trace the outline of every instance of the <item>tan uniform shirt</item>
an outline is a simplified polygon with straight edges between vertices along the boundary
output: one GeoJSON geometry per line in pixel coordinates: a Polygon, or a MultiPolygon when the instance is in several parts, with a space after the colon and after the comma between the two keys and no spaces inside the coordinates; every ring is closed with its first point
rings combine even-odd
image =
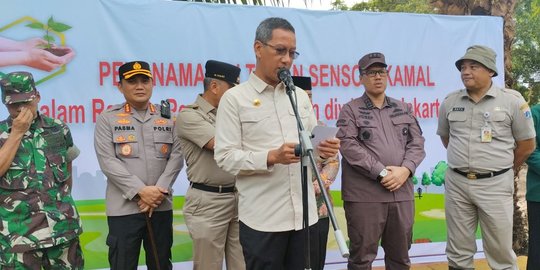
{"type": "Polygon", "coordinates": [[[447,149],[447,156],[449,167],[464,171],[485,172],[491,172],[513,167],[515,142],[536,137],[529,107],[519,92],[509,89],[505,89],[492,85],[484,97],[476,104],[470,99],[466,90],[462,89],[449,94],[443,103],[440,109],[437,135],[449,138],[449,143],[447,149]],[[491,142],[481,142],[482,127],[487,126],[492,129],[491,142]]]}
{"type": "Polygon", "coordinates": [[[94,143],[98,161],[103,172],[107,176],[106,211],[108,216],[119,216],[140,213],[136,200],[132,200],[144,186],[158,186],[169,190],[169,195],[155,211],[172,210],[172,186],[178,175],[183,165],[183,159],[178,138],[174,134],[174,121],[160,116],[160,106],[150,104],[144,118],[127,104],[121,104],[113,106],[100,115],[97,120],[94,137],[94,143]]]}
{"type": "MultiPolygon", "coordinates": [[[[247,81],[227,91],[221,100],[219,105],[216,124],[216,139],[215,158],[219,166],[225,170],[237,176],[237,187],[240,195],[239,204],[239,217],[242,222],[255,230],[271,232],[297,230],[302,229],[302,213],[300,167],[299,163],[288,165],[277,164],[271,167],[267,167],[267,158],[269,150],[278,148],[285,142],[299,142],[296,122],[293,110],[283,84],[278,84],[276,88],[269,85],[252,73],[247,81]]],[[[311,131],[317,123],[311,104],[307,95],[303,90],[296,91],[299,114],[306,130],[311,131]]],[[[309,208],[309,225],[314,224],[318,220],[314,196],[313,185],[309,184],[308,188],[309,208]]]]}
{"type": "Polygon", "coordinates": [[[214,159],[214,152],[203,147],[215,136],[215,125],[216,109],[203,98],[199,95],[194,104],[186,107],[178,114],[176,125],[177,133],[180,138],[181,147],[186,159],[187,170],[187,174],[189,181],[212,186],[222,186],[227,187],[234,186],[235,182],[235,177],[218,167],[214,159]]]}

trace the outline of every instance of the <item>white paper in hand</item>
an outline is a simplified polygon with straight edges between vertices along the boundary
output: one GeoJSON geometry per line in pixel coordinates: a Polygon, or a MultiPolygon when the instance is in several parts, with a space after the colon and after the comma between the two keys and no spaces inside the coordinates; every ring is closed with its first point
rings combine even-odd
{"type": "Polygon", "coordinates": [[[313,147],[316,148],[319,144],[322,141],[328,139],[334,138],[338,130],[338,128],[337,127],[319,126],[315,126],[312,132],[313,136],[311,140],[313,147]]]}

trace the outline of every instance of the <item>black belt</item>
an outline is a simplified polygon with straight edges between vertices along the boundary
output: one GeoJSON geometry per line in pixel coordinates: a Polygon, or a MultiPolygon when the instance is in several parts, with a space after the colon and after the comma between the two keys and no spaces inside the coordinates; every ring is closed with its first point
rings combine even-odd
{"type": "Polygon", "coordinates": [[[199,183],[190,182],[190,186],[193,188],[205,191],[217,193],[231,193],[235,191],[235,186],[224,187],[220,186],[216,187],[217,186],[211,186],[199,183]]]}
{"type": "Polygon", "coordinates": [[[452,170],[457,173],[471,180],[473,180],[485,178],[490,178],[495,176],[500,175],[510,170],[510,168],[504,169],[496,172],[484,173],[464,172],[453,168],[452,170]]]}

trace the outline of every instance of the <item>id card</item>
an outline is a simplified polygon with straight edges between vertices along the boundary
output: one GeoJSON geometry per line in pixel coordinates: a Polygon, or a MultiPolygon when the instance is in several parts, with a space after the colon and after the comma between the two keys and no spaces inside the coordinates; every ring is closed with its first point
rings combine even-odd
{"type": "Polygon", "coordinates": [[[488,143],[492,141],[492,131],[491,127],[487,126],[485,126],[481,128],[481,142],[486,143],[488,143]]]}

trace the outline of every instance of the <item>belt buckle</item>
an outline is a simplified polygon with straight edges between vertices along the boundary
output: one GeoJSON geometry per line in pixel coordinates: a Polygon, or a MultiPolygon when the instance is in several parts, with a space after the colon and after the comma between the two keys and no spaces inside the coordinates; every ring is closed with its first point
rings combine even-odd
{"type": "Polygon", "coordinates": [[[472,172],[468,172],[467,174],[467,178],[470,180],[476,180],[477,178],[477,177],[476,173],[472,172]]]}
{"type": "Polygon", "coordinates": [[[219,185],[219,193],[222,193],[222,185],[219,185]]]}

